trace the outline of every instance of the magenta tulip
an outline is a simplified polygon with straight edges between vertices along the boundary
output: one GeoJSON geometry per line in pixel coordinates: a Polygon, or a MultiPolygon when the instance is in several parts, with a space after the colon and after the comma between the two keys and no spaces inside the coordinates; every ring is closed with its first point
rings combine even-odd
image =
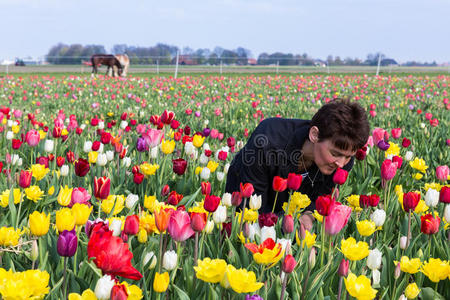
{"type": "Polygon", "coordinates": [[[191,226],[191,220],[188,213],[186,211],[178,210],[173,212],[170,218],[168,227],[167,229],[170,235],[174,240],[179,242],[184,241],[191,237],[194,233],[191,226]]]}
{"type": "Polygon", "coordinates": [[[28,131],[25,136],[25,140],[28,145],[32,147],[36,146],[38,145],[40,140],[40,136],[39,132],[33,129],[29,131],[28,131]]]}
{"type": "Polygon", "coordinates": [[[325,232],[330,235],[334,235],[338,234],[347,223],[350,216],[352,210],[349,206],[341,205],[337,202],[332,205],[329,215],[325,218],[325,232]]]}
{"type": "Polygon", "coordinates": [[[389,159],[387,159],[382,163],[381,168],[381,175],[382,179],[386,180],[391,180],[396,174],[398,166],[398,163],[393,161],[389,159]]]}
{"type": "Polygon", "coordinates": [[[450,172],[449,168],[447,165],[444,165],[436,167],[436,175],[437,179],[443,182],[446,182],[450,172]]]}

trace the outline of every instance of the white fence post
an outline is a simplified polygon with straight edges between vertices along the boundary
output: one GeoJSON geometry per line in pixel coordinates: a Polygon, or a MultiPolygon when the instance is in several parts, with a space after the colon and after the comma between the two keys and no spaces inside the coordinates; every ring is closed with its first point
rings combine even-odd
{"type": "Polygon", "coordinates": [[[220,74],[222,74],[222,67],[223,69],[222,64],[222,59],[220,62],[220,74]]]}
{"type": "Polygon", "coordinates": [[[380,67],[381,61],[381,54],[379,54],[378,61],[377,69],[376,74],[377,77],[379,74],[380,67]]]}
{"type": "Polygon", "coordinates": [[[178,69],[179,55],[179,51],[177,51],[176,61],[175,72],[174,78],[176,79],[177,77],[178,69]]]}

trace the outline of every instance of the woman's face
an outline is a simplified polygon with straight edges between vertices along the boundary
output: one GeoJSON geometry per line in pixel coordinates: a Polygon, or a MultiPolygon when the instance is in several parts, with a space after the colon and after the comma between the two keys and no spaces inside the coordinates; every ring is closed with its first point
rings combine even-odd
{"type": "Polygon", "coordinates": [[[314,143],[314,161],[315,163],[323,174],[328,175],[332,174],[338,167],[342,168],[344,166],[350,161],[351,157],[355,155],[357,151],[347,150],[342,150],[334,146],[332,142],[329,139],[314,143]]]}

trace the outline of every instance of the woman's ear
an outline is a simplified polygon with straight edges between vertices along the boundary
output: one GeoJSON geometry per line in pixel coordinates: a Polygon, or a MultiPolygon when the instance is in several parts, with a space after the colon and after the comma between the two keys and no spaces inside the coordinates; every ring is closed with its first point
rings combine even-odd
{"type": "Polygon", "coordinates": [[[319,140],[319,130],[317,126],[312,126],[309,131],[309,140],[313,143],[317,143],[319,140]]]}

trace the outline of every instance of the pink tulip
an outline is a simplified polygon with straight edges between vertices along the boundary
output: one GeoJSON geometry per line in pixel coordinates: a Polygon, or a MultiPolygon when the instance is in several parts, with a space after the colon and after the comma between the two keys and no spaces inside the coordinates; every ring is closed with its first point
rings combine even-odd
{"type": "Polygon", "coordinates": [[[221,140],[224,138],[224,134],[223,133],[219,133],[218,135],[218,139],[221,140]]]}
{"type": "Polygon", "coordinates": [[[20,119],[22,115],[22,111],[20,110],[14,110],[14,116],[16,119],[20,119]]]}
{"type": "Polygon", "coordinates": [[[387,180],[391,180],[396,174],[397,169],[398,167],[398,163],[391,160],[389,159],[387,159],[382,163],[381,168],[381,175],[382,179],[387,180]]]}
{"type": "Polygon", "coordinates": [[[399,139],[402,133],[402,129],[400,128],[393,128],[391,131],[392,137],[395,139],[399,139]]]}
{"type": "Polygon", "coordinates": [[[26,133],[25,140],[29,146],[33,147],[38,145],[40,140],[40,136],[39,132],[33,129],[26,133]]]}
{"type": "Polygon", "coordinates": [[[143,136],[150,148],[152,148],[160,144],[162,139],[164,135],[162,131],[150,128],[146,133],[143,133],[143,136]]]}
{"type": "Polygon", "coordinates": [[[218,137],[219,133],[217,129],[212,129],[210,133],[210,137],[214,139],[216,139],[218,137]]]}
{"type": "Polygon", "coordinates": [[[449,175],[450,171],[448,166],[447,165],[444,165],[436,167],[436,175],[437,179],[444,182],[448,180],[447,179],[449,175]]]}
{"type": "Polygon", "coordinates": [[[68,206],[71,207],[76,203],[85,204],[90,206],[89,200],[91,199],[91,195],[89,194],[87,190],[81,187],[76,187],[78,188],[74,188],[71,195],[71,201],[68,206]]]}
{"type": "Polygon", "coordinates": [[[146,126],[142,124],[138,124],[136,127],[136,132],[139,134],[143,134],[145,132],[146,126]]]}
{"type": "Polygon", "coordinates": [[[170,235],[174,240],[179,242],[184,241],[191,237],[194,233],[191,226],[191,220],[187,212],[180,210],[178,210],[173,212],[170,218],[168,227],[167,229],[170,235]]]}
{"type": "Polygon", "coordinates": [[[334,235],[338,234],[347,223],[351,213],[352,209],[348,206],[342,205],[338,202],[337,202],[332,205],[329,215],[325,219],[325,232],[330,235],[334,235]]]}
{"type": "Polygon", "coordinates": [[[381,128],[375,128],[372,133],[373,141],[373,142],[376,146],[380,140],[384,140],[385,136],[385,130],[381,128]]]}

